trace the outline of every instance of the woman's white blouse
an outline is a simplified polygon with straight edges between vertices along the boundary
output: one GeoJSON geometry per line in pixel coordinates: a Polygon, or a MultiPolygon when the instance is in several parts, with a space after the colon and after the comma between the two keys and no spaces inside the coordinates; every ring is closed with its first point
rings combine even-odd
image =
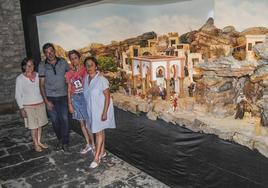
{"type": "Polygon", "coordinates": [[[23,108],[23,105],[31,105],[41,103],[43,102],[43,99],[40,92],[39,84],[39,80],[38,73],[36,73],[36,76],[34,82],[30,80],[22,74],[19,75],[16,79],[15,98],[20,109],[23,108]]]}

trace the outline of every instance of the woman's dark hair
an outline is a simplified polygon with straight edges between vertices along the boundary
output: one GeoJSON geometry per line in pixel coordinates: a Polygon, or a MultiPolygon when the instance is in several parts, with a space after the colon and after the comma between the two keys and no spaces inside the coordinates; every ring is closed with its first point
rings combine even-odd
{"type": "Polygon", "coordinates": [[[55,52],[55,48],[53,44],[51,43],[47,43],[45,44],[44,44],[42,48],[44,53],[45,51],[45,50],[51,47],[55,52]]]}
{"type": "Polygon", "coordinates": [[[84,66],[86,66],[86,62],[90,60],[93,61],[97,68],[98,68],[98,62],[96,58],[92,56],[88,57],[86,57],[84,61],[84,66]]]}
{"type": "Polygon", "coordinates": [[[68,52],[68,57],[70,60],[70,56],[73,54],[77,55],[79,58],[80,60],[81,54],[76,50],[72,50],[68,52]]]}
{"type": "Polygon", "coordinates": [[[33,59],[28,57],[27,57],[23,59],[21,63],[21,69],[23,73],[27,70],[26,69],[25,67],[28,61],[32,61],[32,62],[34,66],[34,70],[35,68],[35,63],[33,59]]]}

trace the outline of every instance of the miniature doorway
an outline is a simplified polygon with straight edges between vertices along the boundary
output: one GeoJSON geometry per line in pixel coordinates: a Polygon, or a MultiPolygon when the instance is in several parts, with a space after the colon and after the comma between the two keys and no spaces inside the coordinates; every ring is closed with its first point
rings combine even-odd
{"type": "Polygon", "coordinates": [[[172,65],[170,71],[170,92],[172,93],[176,92],[176,83],[175,83],[177,71],[176,65],[172,65]]]}
{"type": "Polygon", "coordinates": [[[165,73],[165,68],[163,66],[159,66],[158,68],[157,66],[156,73],[156,77],[157,85],[162,87],[166,88],[165,73]]]}

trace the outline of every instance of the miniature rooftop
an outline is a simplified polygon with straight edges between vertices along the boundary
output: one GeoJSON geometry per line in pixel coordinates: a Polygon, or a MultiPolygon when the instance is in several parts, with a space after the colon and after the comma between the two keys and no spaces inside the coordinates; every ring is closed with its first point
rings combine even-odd
{"type": "Polygon", "coordinates": [[[184,59],[182,60],[186,59],[184,58],[173,56],[164,56],[157,55],[153,56],[145,56],[133,57],[134,60],[140,60],[153,62],[154,61],[160,61],[158,60],[163,61],[177,60],[181,60],[184,59]]]}

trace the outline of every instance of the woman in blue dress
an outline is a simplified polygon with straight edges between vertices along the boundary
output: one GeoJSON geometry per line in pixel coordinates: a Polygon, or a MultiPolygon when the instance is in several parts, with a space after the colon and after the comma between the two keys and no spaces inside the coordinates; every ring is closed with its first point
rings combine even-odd
{"type": "Polygon", "coordinates": [[[87,71],[87,74],[85,78],[84,87],[84,95],[86,100],[87,106],[87,110],[89,117],[88,121],[89,129],[93,132],[91,133],[96,133],[96,150],[93,162],[90,164],[90,168],[96,168],[100,163],[101,158],[106,155],[105,149],[104,151],[105,145],[105,136],[104,129],[111,128],[115,128],[115,122],[113,105],[112,100],[110,97],[109,87],[109,83],[107,79],[99,73],[98,68],[98,63],[95,57],[88,57],[83,61],[87,71]]]}

